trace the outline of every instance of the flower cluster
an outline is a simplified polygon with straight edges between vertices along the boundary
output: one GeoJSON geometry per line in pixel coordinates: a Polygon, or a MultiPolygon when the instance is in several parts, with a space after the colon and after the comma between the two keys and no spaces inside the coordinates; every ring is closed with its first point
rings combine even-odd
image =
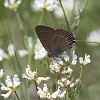
{"type": "MultiPolygon", "coordinates": [[[[33,2],[32,0],[31,6],[34,11],[39,11],[45,9],[48,11],[54,11],[54,13],[56,17],[60,17],[60,18],[64,17],[64,16],[63,12],[61,8],[58,0],[34,0],[33,2]]],[[[74,0],[66,0],[68,1],[64,0],[61,0],[62,4],[63,7],[67,17],[71,16],[71,14],[73,10],[73,8],[74,8],[75,12],[75,14],[78,10],[79,2],[77,1],[78,2],[74,2],[74,0]],[[78,8],[75,8],[73,7],[77,7],[78,8]]]]}
{"type": "Polygon", "coordinates": [[[28,37],[27,37],[25,42],[26,44],[26,49],[24,49],[18,50],[18,53],[20,57],[24,57],[30,53],[31,55],[33,48],[33,40],[31,36],[30,36],[28,37]]]}
{"type": "MultiPolygon", "coordinates": [[[[73,51],[71,59],[66,53],[62,54],[60,58],[54,58],[52,62],[49,67],[50,67],[51,71],[55,73],[56,75],[57,73],[58,79],[57,83],[58,89],[54,92],[53,93],[49,92],[49,91],[46,84],[45,83],[43,88],[42,90],[39,86],[38,88],[38,92],[37,92],[40,98],[46,98],[52,100],[56,98],[57,98],[61,99],[65,97],[67,91],[68,93],[71,89],[73,91],[73,95],[78,93],[79,86],[80,80],[78,79],[75,80],[72,76],[72,74],[73,70],[70,68],[70,64],[75,65],[76,65],[77,61],[77,54],[76,56],[75,51],[73,51]]],[[[80,66],[84,66],[91,62],[90,57],[90,55],[85,54],[85,58],[84,62],[82,57],[79,58],[79,63],[82,65],[80,66]]]]}
{"type": "MultiPolygon", "coordinates": [[[[90,33],[88,37],[87,36],[87,41],[94,42],[100,42],[100,29],[96,30],[94,30],[91,32],[90,33]]],[[[96,46],[98,44],[94,43],[87,43],[90,45],[96,46]]]]}
{"type": "Polygon", "coordinates": [[[39,39],[37,37],[36,43],[34,47],[34,51],[35,55],[34,57],[37,61],[37,59],[41,59],[45,57],[47,54],[47,52],[42,45],[39,39]]]}
{"type": "MultiPolygon", "coordinates": [[[[61,0],[62,4],[63,7],[67,17],[71,16],[71,14],[73,10],[74,4],[74,0],[61,0]]],[[[58,5],[54,11],[55,16],[59,18],[63,18],[64,16],[63,12],[60,6],[60,3],[59,6],[58,5]]]]}
{"type": "Polygon", "coordinates": [[[14,11],[17,11],[18,6],[21,4],[21,0],[16,0],[18,1],[14,0],[5,0],[4,5],[5,7],[10,9],[14,11]]]}
{"type": "Polygon", "coordinates": [[[49,11],[53,11],[53,8],[54,10],[57,6],[58,2],[57,0],[34,0],[31,4],[33,10],[36,11],[42,10],[45,9],[49,11]]]}
{"type": "Polygon", "coordinates": [[[29,81],[32,80],[39,84],[42,82],[40,81],[46,81],[50,79],[49,77],[37,77],[37,72],[35,71],[32,72],[30,69],[30,68],[29,64],[27,69],[26,67],[26,71],[23,75],[22,73],[22,77],[28,79],[29,81]]]}
{"type": "Polygon", "coordinates": [[[85,54],[85,58],[84,61],[82,57],[79,58],[79,61],[82,66],[80,67],[83,67],[89,63],[91,62],[90,57],[90,55],[85,54]]]}
{"type": "Polygon", "coordinates": [[[4,51],[1,47],[0,50],[0,61],[2,61],[4,59],[11,59],[9,58],[15,55],[15,48],[13,44],[9,44],[7,50],[8,50],[8,54],[4,52],[4,51]]]}
{"type": "Polygon", "coordinates": [[[62,91],[61,89],[60,91],[60,85],[57,90],[58,91],[56,91],[52,93],[51,94],[48,90],[48,88],[46,84],[44,84],[43,91],[39,86],[38,88],[38,92],[37,93],[40,97],[40,98],[44,99],[42,98],[46,98],[52,100],[58,98],[62,99],[65,95],[66,94],[66,90],[62,91]]]}
{"type": "Polygon", "coordinates": [[[11,93],[16,91],[16,90],[20,85],[20,79],[19,79],[17,74],[15,74],[13,80],[13,82],[10,77],[11,76],[7,76],[6,80],[5,81],[5,82],[7,86],[6,86],[2,83],[1,82],[2,87],[1,85],[1,90],[6,91],[8,92],[6,94],[2,94],[0,95],[4,97],[4,99],[8,98],[11,94],[11,93]]]}
{"type": "MultiPolygon", "coordinates": [[[[64,74],[67,74],[67,67],[65,66],[67,64],[69,65],[69,64],[76,65],[76,62],[77,62],[77,55],[75,54],[75,51],[73,51],[73,53],[72,53],[72,58],[69,57],[66,53],[64,53],[61,55],[61,58],[54,58],[54,60],[52,61],[52,63],[50,64],[50,66],[49,66],[51,70],[55,73],[59,74],[59,75],[64,75],[64,74]],[[63,58],[61,59],[61,58],[63,58]]],[[[69,67],[68,67],[68,70],[69,70],[69,67]]]]}

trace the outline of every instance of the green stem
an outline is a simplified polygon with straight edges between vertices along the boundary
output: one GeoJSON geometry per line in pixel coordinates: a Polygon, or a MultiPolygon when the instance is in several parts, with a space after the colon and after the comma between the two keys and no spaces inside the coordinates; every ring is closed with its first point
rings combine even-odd
{"type": "Polygon", "coordinates": [[[83,70],[83,68],[81,68],[81,70],[79,78],[79,83],[81,80],[83,70]]]}
{"type": "Polygon", "coordinates": [[[62,4],[61,0],[59,0],[61,8],[62,8],[64,15],[64,16],[66,23],[67,27],[69,31],[71,30],[68,19],[67,18],[63,7],[62,4]]]}
{"type": "Polygon", "coordinates": [[[54,26],[54,20],[52,15],[50,14],[52,13],[47,11],[48,15],[48,17],[50,21],[49,23],[50,23],[53,28],[54,26]]]}
{"type": "Polygon", "coordinates": [[[20,99],[16,91],[14,92],[18,100],[20,100],[20,99]]]}
{"type": "MultiPolygon", "coordinates": [[[[36,91],[38,91],[37,87],[37,83],[35,82],[34,81],[35,85],[36,91]]],[[[38,100],[40,100],[40,97],[38,95],[38,100]]]]}
{"type": "Polygon", "coordinates": [[[67,90],[67,95],[66,100],[69,100],[68,92],[67,90]]]}
{"type": "Polygon", "coordinates": [[[41,13],[40,19],[39,20],[39,24],[41,24],[43,19],[44,13],[44,9],[41,13]]]}
{"type": "Polygon", "coordinates": [[[25,83],[26,89],[26,93],[25,91],[26,96],[26,100],[30,100],[30,98],[29,93],[30,95],[29,90],[27,79],[25,83]]]}
{"type": "MultiPolygon", "coordinates": [[[[81,12],[80,12],[78,16],[79,16],[79,18],[77,22],[76,21],[76,26],[74,26],[74,28],[70,31],[72,32],[76,30],[80,24],[85,13],[87,8],[88,2],[88,0],[87,0],[85,6],[81,12]]],[[[74,1],[75,1],[76,0],[74,0],[74,1]]],[[[74,4],[75,4],[75,3],[74,2],[74,4]]],[[[75,8],[74,7],[74,9],[75,9],[75,8]]]]}
{"type": "MultiPolygon", "coordinates": [[[[5,11],[6,23],[7,28],[8,32],[8,36],[10,41],[11,41],[12,44],[14,44],[13,41],[9,27],[7,19],[6,10],[5,11]]],[[[18,66],[21,72],[19,61],[18,63],[18,59],[16,55],[16,50],[15,52],[15,57],[17,61],[18,65],[18,66]]],[[[14,62],[12,60],[13,66],[14,67],[15,67],[14,64],[14,62]]],[[[15,69],[16,68],[14,68],[14,69],[15,69]]]]}
{"type": "Polygon", "coordinates": [[[86,40],[75,40],[75,42],[82,42],[91,43],[100,44],[100,42],[94,42],[86,40]]]}
{"type": "Polygon", "coordinates": [[[30,55],[31,51],[29,51],[28,58],[28,65],[32,66],[31,65],[31,59],[32,61],[31,57],[31,53],[30,55]]]}
{"type": "Polygon", "coordinates": [[[24,28],[19,15],[16,11],[15,13],[16,17],[19,23],[19,26],[22,31],[24,31],[24,28]]]}

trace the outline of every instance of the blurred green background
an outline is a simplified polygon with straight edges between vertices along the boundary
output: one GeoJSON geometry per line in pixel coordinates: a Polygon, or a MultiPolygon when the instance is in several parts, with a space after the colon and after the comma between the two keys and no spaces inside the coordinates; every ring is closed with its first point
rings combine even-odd
{"type": "MultiPolygon", "coordinates": [[[[7,32],[10,30],[13,40],[15,46],[17,50],[23,49],[24,47],[23,40],[23,36],[25,35],[34,37],[35,33],[35,26],[38,25],[40,16],[41,15],[41,11],[39,12],[34,12],[31,7],[30,5],[31,5],[32,0],[22,0],[22,2],[20,6],[18,8],[18,12],[21,18],[24,28],[24,33],[20,30],[18,21],[17,20],[15,13],[11,10],[6,8],[4,8],[3,2],[4,4],[4,0],[0,0],[0,48],[2,48],[6,53],[7,51],[7,47],[10,42],[9,40],[8,33],[10,32],[7,32]],[[7,27],[6,19],[8,21],[8,25],[7,27]],[[9,30],[8,29],[8,28],[9,25],[9,30]]],[[[83,72],[82,79],[82,85],[80,91],[80,93],[73,99],[76,100],[100,100],[100,45],[93,46],[86,43],[77,42],[75,45],[76,50],[75,51],[79,58],[80,56],[84,57],[85,53],[89,54],[91,59],[91,63],[85,67],[83,72]]],[[[88,36],[91,31],[100,29],[100,0],[89,0],[86,12],[79,26],[75,32],[75,36],[77,40],[86,40],[88,36]]],[[[60,22],[65,24],[65,20],[60,18],[56,18],[52,12],[45,12],[42,24],[56,28],[59,28],[60,26],[60,22]]],[[[41,64],[38,63],[42,60],[35,61],[33,56],[33,63],[34,69],[38,69],[38,72],[40,76],[47,76],[48,74],[47,70],[43,67],[45,63],[45,61],[41,62],[43,63],[41,64]]],[[[15,74],[11,71],[11,62],[6,61],[8,60],[4,60],[0,62],[0,69],[3,68],[4,68],[5,76],[7,75],[11,75],[15,74]]],[[[19,62],[23,72],[24,72],[27,64],[27,57],[22,58],[18,57],[19,62]]],[[[72,69],[74,69],[74,74],[75,78],[78,78],[79,76],[80,70],[80,66],[78,65],[72,69]]],[[[85,6],[86,0],[79,0],[80,3],[84,6],[85,6]]],[[[2,96],[1,98],[0,96],[0,100],[3,100],[2,96]]],[[[16,67],[19,65],[15,64],[16,67]]]]}

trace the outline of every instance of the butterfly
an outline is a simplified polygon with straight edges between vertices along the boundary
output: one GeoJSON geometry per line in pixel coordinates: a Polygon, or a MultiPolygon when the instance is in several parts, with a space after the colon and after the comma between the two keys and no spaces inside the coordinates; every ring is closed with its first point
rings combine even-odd
{"type": "Polygon", "coordinates": [[[42,25],[39,25],[35,27],[35,28],[37,35],[41,42],[43,46],[46,50],[48,52],[48,56],[51,57],[59,57],[63,52],[68,50],[72,48],[73,43],[75,43],[75,39],[74,35],[70,32],[66,30],[62,29],[56,29],[56,30],[50,27],[42,25]]]}

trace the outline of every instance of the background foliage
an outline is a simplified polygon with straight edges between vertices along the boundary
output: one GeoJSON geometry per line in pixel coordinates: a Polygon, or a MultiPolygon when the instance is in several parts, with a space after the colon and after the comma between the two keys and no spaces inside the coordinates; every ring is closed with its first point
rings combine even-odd
{"type": "MultiPolygon", "coordinates": [[[[20,6],[18,8],[18,12],[21,18],[22,22],[24,26],[24,32],[19,29],[19,24],[17,20],[14,12],[8,9],[5,9],[3,4],[4,2],[4,0],[0,0],[0,48],[3,48],[7,53],[7,47],[10,42],[8,36],[8,32],[10,30],[14,43],[15,46],[17,50],[25,48],[24,47],[23,38],[25,35],[34,37],[36,33],[35,32],[35,26],[38,25],[41,12],[35,12],[32,10],[30,5],[32,0],[22,0],[22,2],[20,6]],[[9,25],[7,26],[6,21],[7,18],[8,22],[9,25]],[[8,31],[8,26],[9,26],[9,30],[8,31]]],[[[100,98],[100,56],[100,45],[95,46],[85,43],[77,42],[75,45],[76,50],[75,50],[77,55],[80,56],[84,56],[85,53],[89,54],[91,57],[91,62],[88,66],[84,68],[82,79],[82,86],[80,90],[80,93],[76,96],[75,100],[99,100],[100,98]]],[[[77,40],[86,40],[90,32],[97,29],[100,29],[100,0],[89,0],[86,12],[79,26],[75,32],[75,36],[77,40]]],[[[42,24],[49,26],[51,26],[55,28],[59,28],[60,26],[59,22],[64,23],[65,23],[65,21],[64,19],[56,18],[52,12],[45,12],[43,19],[43,23],[42,24]]],[[[36,61],[34,59],[34,55],[33,57],[33,61],[32,63],[35,70],[37,67],[38,72],[41,76],[45,76],[49,74],[48,73],[47,70],[43,67],[45,63],[45,61],[44,61],[40,64],[39,65],[40,60],[36,61]]],[[[5,75],[13,75],[11,62],[7,62],[6,60],[2,60],[4,61],[0,62],[0,70],[3,66],[5,73],[5,75]]],[[[22,58],[18,57],[19,62],[23,72],[24,72],[27,64],[27,57],[22,58]]],[[[79,76],[80,69],[79,67],[75,67],[74,70],[74,74],[76,78],[79,76]]],[[[79,0],[83,6],[84,4],[85,6],[86,0],[79,0]]],[[[15,65],[16,69],[18,66],[16,63],[15,65]]],[[[33,91],[34,87],[32,87],[31,91],[33,91]]],[[[0,100],[3,100],[2,96],[1,98],[0,96],[0,100]]],[[[33,92],[30,94],[33,95],[33,92]]]]}

